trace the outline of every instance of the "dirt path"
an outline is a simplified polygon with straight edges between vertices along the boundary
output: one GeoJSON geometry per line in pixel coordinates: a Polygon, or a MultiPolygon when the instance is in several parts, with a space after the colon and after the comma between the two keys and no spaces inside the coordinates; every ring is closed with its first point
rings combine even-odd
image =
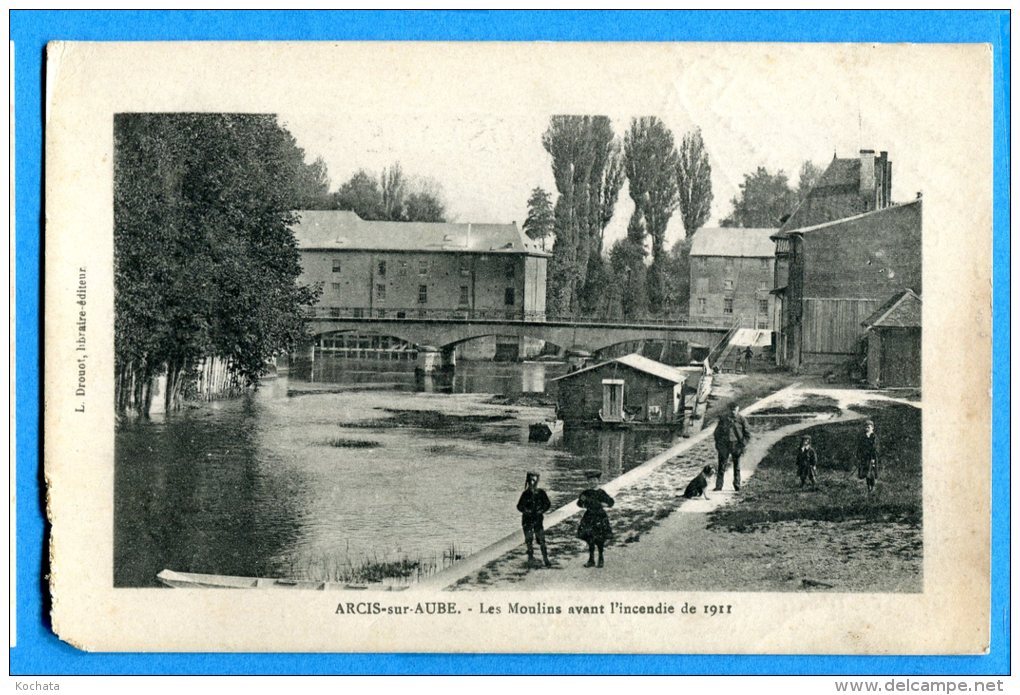
{"type": "MultiPolygon", "coordinates": [[[[573,553],[571,559],[559,558],[556,569],[548,571],[530,571],[522,564],[523,573],[512,587],[516,590],[544,590],[583,586],[587,588],[649,590],[662,590],[702,588],[698,575],[704,573],[713,556],[725,556],[727,547],[717,545],[706,527],[707,513],[733,502],[736,496],[731,487],[731,470],[726,477],[725,490],[717,492],[710,491],[708,500],[684,500],[673,513],[661,520],[645,534],[622,545],[610,546],[606,551],[606,565],[602,570],[583,567],[586,557],[583,552],[573,553]]],[[[763,433],[759,431],[750,443],[741,460],[742,478],[745,482],[754,475],[758,464],[772,446],[781,439],[800,430],[826,422],[838,422],[858,419],[860,415],[852,414],[839,417],[815,417],[763,433]]],[[[745,576],[733,577],[732,586],[725,588],[747,587],[745,576]]],[[[615,521],[628,510],[614,508],[610,513],[615,521]]],[[[702,455],[713,456],[714,446],[710,440],[706,443],[711,451],[700,451],[702,455]]],[[[717,571],[708,571],[705,580],[715,583],[717,571]]],[[[699,458],[693,463],[692,472],[704,463],[699,458]]],[[[573,538],[573,543],[580,548],[583,544],[573,538]]]]}
{"type": "MultiPolygon", "coordinates": [[[[861,591],[880,586],[883,591],[918,591],[920,585],[919,556],[911,549],[919,546],[921,529],[894,523],[878,526],[854,520],[830,521],[803,519],[773,522],[750,533],[709,527],[710,513],[742,499],[730,489],[710,493],[710,500],[684,500],[679,493],[705,463],[715,463],[714,445],[708,429],[679,452],[666,452],[668,458],[631,481],[620,479],[605,487],[617,500],[610,514],[616,536],[606,551],[605,568],[584,568],[587,555],[583,543],[574,537],[580,510],[563,508],[547,520],[547,539],[554,566],[547,570],[528,567],[520,538],[508,537],[473,568],[466,568],[451,589],[486,589],[545,590],[588,588],[648,590],[834,590],[861,591]]],[[[805,428],[848,422],[863,417],[850,408],[879,400],[919,405],[870,391],[791,387],[777,393],[748,409],[762,414],[749,416],[753,437],[742,461],[742,479],[751,480],[760,462],[777,442],[805,428]],[[817,407],[822,413],[803,412],[817,407]]],[[[725,487],[730,488],[732,477],[728,473],[725,487]]]]}

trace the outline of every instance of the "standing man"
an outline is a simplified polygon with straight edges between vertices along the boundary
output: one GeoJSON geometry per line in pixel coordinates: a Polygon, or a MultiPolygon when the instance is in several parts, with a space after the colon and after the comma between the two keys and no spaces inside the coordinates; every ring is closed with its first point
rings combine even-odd
{"type": "Polygon", "coordinates": [[[751,346],[747,346],[743,352],[744,362],[744,369],[745,373],[750,371],[751,364],[753,356],[753,351],[751,346]]]}
{"type": "Polygon", "coordinates": [[[522,526],[526,544],[528,561],[529,566],[534,563],[534,553],[533,542],[537,538],[540,548],[544,565],[550,567],[544,531],[544,513],[550,509],[551,503],[546,492],[538,487],[539,473],[529,471],[526,475],[526,487],[519,499],[517,509],[522,515],[522,526]]]}
{"type": "Polygon", "coordinates": [[[721,416],[714,432],[714,438],[718,456],[715,490],[722,491],[724,476],[730,457],[733,461],[733,489],[739,492],[741,483],[740,470],[740,458],[750,437],[747,421],[738,411],[737,402],[730,402],[728,411],[721,416]]]}

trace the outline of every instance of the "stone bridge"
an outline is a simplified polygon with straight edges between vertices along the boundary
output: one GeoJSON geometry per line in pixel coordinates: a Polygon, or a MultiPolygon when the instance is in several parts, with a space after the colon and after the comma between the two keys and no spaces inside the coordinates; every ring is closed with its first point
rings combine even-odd
{"type": "Polygon", "coordinates": [[[377,318],[345,316],[329,317],[319,315],[306,319],[311,334],[315,337],[338,332],[388,336],[406,341],[426,350],[451,351],[457,344],[473,339],[495,335],[533,338],[549,342],[568,351],[593,353],[623,342],[645,339],[679,341],[714,349],[730,330],[731,326],[697,325],[676,325],[665,323],[633,323],[602,321],[584,321],[478,318],[377,318]]]}

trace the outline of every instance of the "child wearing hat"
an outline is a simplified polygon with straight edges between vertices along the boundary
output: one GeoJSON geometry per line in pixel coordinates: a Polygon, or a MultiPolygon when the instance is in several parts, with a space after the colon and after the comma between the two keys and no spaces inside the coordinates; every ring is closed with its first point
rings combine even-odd
{"type": "Polygon", "coordinates": [[[796,462],[797,466],[797,471],[800,481],[800,487],[804,487],[805,483],[810,481],[812,487],[816,487],[817,455],[811,444],[811,437],[806,435],[801,438],[800,448],[798,450],[796,462]]]}
{"type": "Polygon", "coordinates": [[[526,486],[517,503],[517,509],[522,515],[522,526],[527,549],[528,565],[534,563],[534,552],[533,543],[537,538],[540,548],[544,565],[549,568],[552,564],[549,560],[544,532],[544,513],[550,509],[551,503],[545,490],[538,487],[539,477],[538,472],[527,472],[526,477],[526,486]]]}
{"type": "Polygon", "coordinates": [[[585,541],[588,547],[588,560],[584,567],[604,567],[604,546],[613,533],[605,508],[612,507],[615,503],[614,499],[601,489],[597,487],[601,472],[593,470],[586,473],[587,483],[590,487],[581,493],[577,502],[578,506],[585,509],[576,534],[578,538],[585,541]],[[596,566],[595,553],[596,548],[598,552],[598,559],[596,566]]]}

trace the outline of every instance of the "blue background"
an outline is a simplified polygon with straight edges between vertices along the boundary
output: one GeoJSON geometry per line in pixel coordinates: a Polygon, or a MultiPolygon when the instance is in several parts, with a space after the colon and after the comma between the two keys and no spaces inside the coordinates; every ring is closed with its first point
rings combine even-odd
{"type": "Polygon", "coordinates": [[[19,675],[184,673],[191,674],[271,673],[278,674],[462,673],[837,674],[1007,674],[1009,670],[1009,14],[1005,11],[943,12],[542,12],[536,11],[366,12],[100,11],[74,12],[12,11],[9,30],[15,44],[16,144],[16,234],[17,647],[10,650],[10,673],[19,675]],[[40,334],[43,57],[46,42],[53,40],[99,41],[154,40],[384,40],[539,40],[899,42],[979,42],[993,45],[995,74],[993,419],[992,596],[990,654],[972,657],[716,656],[452,655],[401,654],[329,655],[84,654],[57,639],[49,628],[41,578],[43,519],[40,485],[40,334]]]}

